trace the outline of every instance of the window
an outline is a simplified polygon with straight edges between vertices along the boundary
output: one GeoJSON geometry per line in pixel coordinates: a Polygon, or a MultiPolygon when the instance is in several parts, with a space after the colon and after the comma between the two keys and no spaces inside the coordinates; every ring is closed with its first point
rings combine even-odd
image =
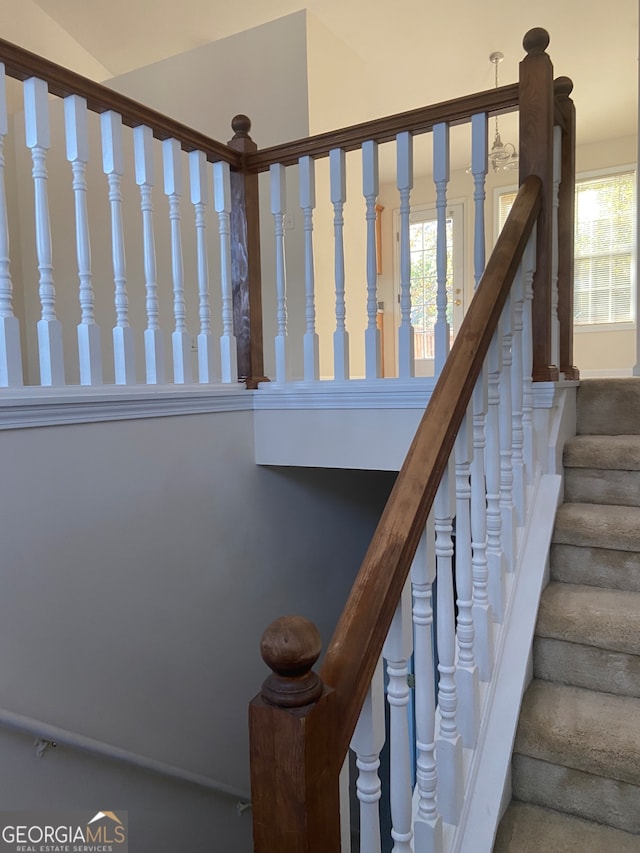
{"type": "MultiPolygon", "coordinates": [[[[414,331],[415,361],[434,359],[434,328],[437,316],[437,276],[436,253],[437,229],[436,211],[433,207],[418,205],[411,209],[409,233],[411,273],[410,287],[411,297],[411,321],[414,331]]],[[[463,233],[464,209],[462,204],[457,202],[447,205],[446,228],[447,256],[447,317],[451,332],[451,344],[463,316],[462,278],[463,274],[463,233]]],[[[399,310],[400,293],[399,288],[399,250],[396,254],[396,298],[399,310]]],[[[399,239],[399,218],[396,210],[395,217],[397,248],[399,239]]]]}
{"type": "MultiPolygon", "coordinates": [[[[574,325],[586,327],[604,324],[631,322],[634,320],[635,248],[636,175],[633,169],[613,174],[601,174],[576,180],[574,288],[574,325]]],[[[502,228],[516,195],[514,191],[500,194],[498,206],[498,228],[502,228]]]]}

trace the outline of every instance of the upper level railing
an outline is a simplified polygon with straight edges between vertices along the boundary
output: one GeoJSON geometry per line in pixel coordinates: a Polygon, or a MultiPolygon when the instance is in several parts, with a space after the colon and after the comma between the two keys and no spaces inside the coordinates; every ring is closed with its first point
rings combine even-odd
{"type": "Polygon", "coordinates": [[[250,121],[242,115],[233,120],[234,138],[225,146],[128,98],[6,42],[0,40],[0,145],[12,156],[0,158],[0,387],[166,383],[171,375],[174,385],[246,382],[253,389],[264,377],[263,326],[268,332],[269,377],[277,388],[299,379],[311,384],[323,378],[376,380],[383,375],[377,271],[379,247],[375,205],[380,189],[379,148],[395,145],[395,188],[399,199],[399,314],[394,375],[411,379],[415,362],[409,234],[414,167],[414,140],[423,133],[433,136],[433,172],[439,226],[433,361],[436,376],[442,368],[451,341],[445,228],[450,170],[449,131],[454,125],[471,122],[470,180],[474,189],[474,275],[476,283],[483,271],[487,230],[484,211],[489,115],[520,108],[520,174],[538,174],[543,182],[543,213],[534,299],[534,380],[574,375],[571,351],[571,239],[561,240],[555,256],[550,250],[552,231],[572,234],[572,189],[566,175],[574,143],[571,85],[559,78],[554,98],[551,65],[539,42],[531,42],[519,83],[259,151],[249,135],[250,121]],[[25,146],[6,113],[5,76],[23,83],[25,146]],[[353,152],[361,152],[362,217],[344,217],[353,152]],[[321,203],[315,174],[327,160],[330,207],[321,203]],[[564,178],[550,170],[555,135],[564,178]],[[286,229],[287,217],[297,212],[305,224],[293,233],[286,229]],[[9,252],[9,236],[20,221],[21,240],[9,252]],[[535,101],[537,122],[527,127],[528,101],[535,101]],[[7,196],[5,171],[15,167],[10,183],[21,187],[7,196]],[[212,190],[217,220],[213,223],[208,202],[212,190]],[[351,276],[350,260],[355,254],[360,272],[351,276]],[[287,184],[300,194],[295,203],[287,196],[287,184]],[[539,81],[545,75],[544,103],[540,102],[539,81]],[[259,178],[269,171],[268,191],[259,178]],[[186,195],[193,212],[185,216],[186,195]],[[161,159],[162,180],[154,174],[161,159]],[[318,300],[325,306],[318,321],[318,300]]]}
{"type": "MultiPolygon", "coordinates": [[[[349,745],[357,756],[361,850],[381,850],[379,755],[385,735],[381,657],[387,668],[391,769],[388,784],[394,851],[440,853],[449,848],[444,827],[455,828],[461,820],[471,764],[463,758],[463,746],[475,751],[481,742],[479,697],[495,693],[494,623],[502,623],[508,603],[507,576],[520,572],[519,530],[529,521],[536,470],[532,404],[532,381],[576,376],[571,360],[571,246],[568,206],[572,206],[574,126],[570,81],[563,77],[554,85],[546,31],[534,30],[525,35],[519,85],[500,93],[506,98],[517,95],[520,119],[520,192],[485,269],[482,238],[476,240],[477,289],[449,355],[445,306],[439,297],[436,366],[439,379],[326,652],[319,676],[311,669],[321,653],[320,637],[311,622],[291,616],[275,621],[264,634],[260,651],[271,672],[250,707],[254,841],[256,853],[334,853],[341,849],[339,777],[349,745]],[[412,654],[414,662],[415,739],[410,740],[407,714],[410,697],[407,674],[412,654]],[[437,625],[434,633],[431,600],[434,581],[437,589],[437,625]],[[414,794],[410,771],[414,757],[416,786],[414,794]],[[455,559],[452,533],[455,516],[455,559]]],[[[344,304],[341,289],[341,206],[344,202],[343,150],[326,137],[297,144],[300,157],[330,155],[336,241],[336,328],[334,347],[336,376],[347,379],[348,339],[340,323],[344,304]]],[[[404,132],[391,122],[397,132],[401,270],[400,374],[411,371],[410,281],[402,219],[408,224],[412,127],[404,132]]],[[[448,120],[461,120],[463,106],[434,106],[420,128],[433,131],[434,176],[440,213],[446,202],[448,120]]],[[[343,143],[362,147],[368,214],[376,194],[375,165],[376,132],[390,133],[380,128],[344,131],[343,143]]],[[[472,166],[478,202],[482,201],[486,171],[486,122],[474,112],[465,119],[483,130],[474,136],[472,166]]],[[[270,166],[279,198],[283,164],[296,158],[283,147],[256,163],[270,166]]],[[[371,377],[377,376],[373,329],[374,275],[368,268],[371,377]]],[[[484,232],[483,205],[477,204],[475,234],[484,232]]],[[[374,251],[368,238],[367,256],[371,265],[374,251]]]]}

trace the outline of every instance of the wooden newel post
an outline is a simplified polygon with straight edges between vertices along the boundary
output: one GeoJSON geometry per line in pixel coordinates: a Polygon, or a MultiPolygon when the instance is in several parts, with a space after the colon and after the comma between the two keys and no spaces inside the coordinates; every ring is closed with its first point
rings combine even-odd
{"type": "Polygon", "coordinates": [[[543,28],[535,28],[526,33],[522,43],[528,55],[520,63],[519,87],[520,91],[519,174],[520,184],[530,175],[538,175],[542,181],[542,205],[538,220],[537,233],[536,271],[533,281],[532,321],[533,325],[533,366],[532,377],[534,381],[554,381],[558,379],[558,367],[551,364],[552,251],[553,153],[554,95],[552,63],[546,51],[549,41],[549,34],[543,28]]]}
{"type": "Polygon", "coordinates": [[[264,683],[260,694],[252,700],[249,710],[253,828],[255,853],[340,853],[339,762],[336,755],[335,742],[337,730],[335,692],[324,686],[320,678],[312,669],[321,652],[321,641],[318,629],[303,617],[287,616],[277,620],[266,629],[261,642],[261,656],[272,671],[264,683]]]}
{"type": "MultiPolygon", "coordinates": [[[[263,357],[262,307],[260,250],[259,203],[258,175],[242,171],[231,171],[230,178],[231,200],[231,221],[232,287],[234,322],[234,332],[237,343],[238,381],[246,381],[248,388],[256,388],[259,382],[269,380],[264,376],[263,357]]],[[[257,144],[250,138],[251,121],[246,115],[236,115],[232,121],[233,137],[227,145],[244,154],[257,151],[257,144]]]]}
{"type": "Polygon", "coordinates": [[[573,82],[567,77],[558,77],[554,85],[556,104],[562,122],[561,179],[559,188],[558,211],[558,315],[560,326],[560,372],[564,374],[565,379],[579,379],[579,369],[573,365],[573,309],[574,287],[574,225],[575,213],[576,117],[574,104],[570,96],[573,89],[573,82]]]}

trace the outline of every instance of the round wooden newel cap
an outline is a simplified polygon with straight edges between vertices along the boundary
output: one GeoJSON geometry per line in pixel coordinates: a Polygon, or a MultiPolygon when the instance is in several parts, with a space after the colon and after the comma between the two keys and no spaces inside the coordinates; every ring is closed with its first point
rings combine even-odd
{"type": "Polygon", "coordinates": [[[309,672],[319,657],[321,650],[321,638],[318,630],[315,625],[305,618],[298,616],[284,616],[274,621],[265,631],[262,637],[260,649],[263,660],[272,670],[282,676],[293,677],[309,672]]]}
{"type": "Polygon", "coordinates": [[[556,95],[564,97],[569,97],[574,87],[573,81],[569,78],[565,76],[560,76],[554,82],[554,88],[556,95]]]}
{"type": "Polygon", "coordinates": [[[236,138],[239,137],[248,137],[251,129],[251,121],[249,117],[243,114],[237,114],[232,120],[231,125],[236,138]]]}
{"type": "Polygon", "coordinates": [[[526,33],[523,39],[523,47],[529,55],[543,53],[549,45],[550,39],[549,33],[543,28],[538,27],[530,30],[526,33]]]}

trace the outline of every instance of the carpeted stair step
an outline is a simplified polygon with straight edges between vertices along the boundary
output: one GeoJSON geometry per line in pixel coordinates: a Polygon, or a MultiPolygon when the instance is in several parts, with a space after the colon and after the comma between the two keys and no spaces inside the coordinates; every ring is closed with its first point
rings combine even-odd
{"type": "Polygon", "coordinates": [[[500,825],[493,850],[497,853],[638,853],[640,849],[640,837],[590,821],[581,819],[527,803],[514,802],[510,805],[500,825]]]}
{"type": "Polygon", "coordinates": [[[565,482],[565,501],[633,506],[640,506],[640,435],[580,435],[566,442],[564,450],[565,482]]]}
{"type": "Polygon", "coordinates": [[[601,587],[640,592],[640,551],[626,551],[559,543],[552,543],[550,554],[551,579],[567,583],[586,584],[601,587]]]}
{"type": "Polygon", "coordinates": [[[581,503],[567,503],[560,506],[557,512],[550,557],[551,577],[557,581],[640,591],[640,507],[618,507],[581,503]]]}
{"type": "Polygon", "coordinates": [[[545,590],[540,603],[534,646],[534,673],[537,678],[604,692],[636,697],[640,697],[640,593],[597,588],[592,586],[551,582],[545,590]]]}
{"type": "Polygon", "coordinates": [[[616,378],[582,380],[577,392],[577,434],[582,435],[628,435],[640,433],[640,377],[616,378]]]}
{"type": "Polygon", "coordinates": [[[640,833],[640,700],[534,679],[524,696],[514,748],[513,777],[513,798],[555,808],[587,819],[592,818],[631,832],[640,833]],[[602,814],[593,812],[599,802],[602,814]],[[612,807],[603,808],[608,802],[612,807]]]}

